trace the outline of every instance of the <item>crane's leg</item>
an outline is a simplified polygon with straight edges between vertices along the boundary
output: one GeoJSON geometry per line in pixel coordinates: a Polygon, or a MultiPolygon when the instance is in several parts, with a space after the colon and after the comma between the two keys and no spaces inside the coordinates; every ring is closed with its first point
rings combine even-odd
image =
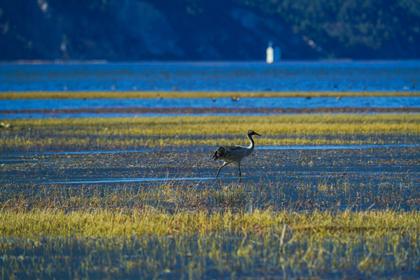
{"type": "Polygon", "coordinates": [[[243,182],[242,181],[241,172],[240,162],[238,162],[239,177],[239,183],[243,182]]]}
{"type": "Polygon", "coordinates": [[[222,168],[229,164],[229,162],[224,162],[222,166],[219,168],[217,173],[216,178],[218,177],[220,172],[222,168]]]}

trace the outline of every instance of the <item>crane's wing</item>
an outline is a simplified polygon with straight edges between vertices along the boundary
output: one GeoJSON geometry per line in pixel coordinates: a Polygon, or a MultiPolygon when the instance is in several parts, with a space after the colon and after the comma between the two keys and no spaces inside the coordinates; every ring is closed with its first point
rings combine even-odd
{"type": "Polygon", "coordinates": [[[213,156],[213,159],[216,160],[217,160],[224,157],[226,153],[226,151],[225,147],[219,147],[215,152],[213,156]]]}
{"type": "Polygon", "coordinates": [[[213,159],[216,160],[220,159],[227,158],[233,153],[236,151],[241,149],[243,147],[239,146],[220,146],[215,152],[213,156],[213,159]]]}

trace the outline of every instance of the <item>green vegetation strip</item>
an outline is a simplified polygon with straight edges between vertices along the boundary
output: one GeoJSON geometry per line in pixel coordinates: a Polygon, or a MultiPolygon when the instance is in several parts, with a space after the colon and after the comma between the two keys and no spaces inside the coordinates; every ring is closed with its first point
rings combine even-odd
{"type": "Polygon", "coordinates": [[[245,141],[244,135],[248,129],[252,129],[262,134],[257,140],[259,145],[325,144],[353,144],[370,143],[369,139],[362,141],[343,138],[358,135],[374,136],[381,135],[420,135],[420,114],[386,114],[370,115],[348,114],[321,115],[290,115],[255,117],[245,116],[214,117],[216,116],[172,117],[103,118],[67,119],[31,119],[6,121],[11,126],[0,130],[0,144],[4,149],[15,148],[30,149],[34,147],[44,147],[55,146],[108,148],[142,146],[171,146],[228,144],[233,142],[238,143],[245,141]]]}
{"type": "Polygon", "coordinates": [[[411,96],[416,97],[420,96],[420,91],[415,91],[411,92],[405,91],[377,91],[373,92],[369,91],[352,92],[346,91],[342,92],[336,91],[307,91],[301,92],[279,91],[234,92],[236,91],[225,92],[199,91],[182,92],[170,91],[74,91],[30,91],[26,92],[5,92],[0,94],[0,100],[15,99],[90,99],[113,98],[263,98],[274,97],[278,98],[297,97],[379,97],[377,96],[385,97],[404,96],[409,97],[411,96]]]}
{"type": "Polygon", "coordinates": [[[365,232],[372,235],[381,236],[393,231],[413,234],[413,247],[420,231],[420,214],[416,212],[396,212],[392,211],[370,212],[344,212],[336,213],[324,212],[300,213],[265,211],[256,211],[252,213],[235,213],[229,212],[208,214],[204,211],[190,212],[182,212],[171,214],[150,209],[145,209],[141,211],[133,211],[128,213],[105,210],[97,210],[92,212],[78,211],[67,213],[60,211],[43,210],[26,212],[4,211],[0,212],[0,234],[4,237],[9,236],[25,238],[50,237],[67,237],[71,236],[84,237],[100,237],[105,238],[155,235],[159,236],[176,235],[205,235],[213,233],[250,234],[262,235],[271,234],[281,234],[285,225],[297,236],[308,234],[323,236],[351,235],[355,233],[365,232]]]}
{"type": "Polygon", "coordinates": [[[149,212],[139,212],[128,214],[107,212],[85,213],[75,212],[67,214],[47,212],[20,213],[0,212],[0,231],[2,235],[0,242],[0,251],[2,263],[0,271],[2,278],[52,278],[87,279],[91,278],[146,279],[172,279],[255,278],[380,278],[385,275],[389,278],[415,278],[418,273],[419,239],[419,216],[417,212],[401,213],[397,212],[323,213],[302,214],[282,212],[258,211],[248,214],[233,214],[229,212],[209,215],[205,212],[168,214],[149,212]]]}
{"type": "MultiPolygon", "coordinates": [[[[188,188],[181,192],[170,185],[155,193],[131,193],[124,190],[118,194],[104,195],[100,186],[100,195],[87,198],[92,193],[88,190],[79,196],[61,193],[49,185],[48,190],[33,189],[37,194],[1,192],[3,204],[0,213],[0,253],[2,260],[0,275],[4,278],[91,278],[138,278],[142,279],[190,277],[194,279],[211,278],[233,278],[239,275],[262,277],[267,275],[296,277],[345,278],[356,275],[373,278],[383,276],[416,276],[418,270],[420,215],[418,211],[406,211],[386,210],[354,212],[350,211],[315,211],[309,212],[277,211],[270,207],[250,212],[244,210],[249,197],[243,196],[239,190],[232,187],[226,189],[227,193],[214,195],[225,195],[225,202],[229,201],[242,209],[226,206],[212,210],[205,205],[187,210],[184,201],[189,200],[195,207],[201,205],[196,193],[188,188]],[[157,201],[173,202],[180,199],[181,209],[173,204],[166,210],[149,205],[145,201],[157,201]],[[121,207],[119,200],[126,201],[127,205],[121,207]]],[[[202,194],[203,198],[211,196],[212,189],[202,194]]]]}

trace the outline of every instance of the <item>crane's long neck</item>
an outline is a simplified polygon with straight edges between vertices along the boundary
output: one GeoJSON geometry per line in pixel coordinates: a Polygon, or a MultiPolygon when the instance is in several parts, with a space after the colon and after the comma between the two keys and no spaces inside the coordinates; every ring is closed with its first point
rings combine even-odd
{"type": "Polygon", "coordinates": [[[250,141],[250,143],[247,148],[251,150],[254,149],[254,141],[251,135],[249,134],[247,135],[250,141]]]}

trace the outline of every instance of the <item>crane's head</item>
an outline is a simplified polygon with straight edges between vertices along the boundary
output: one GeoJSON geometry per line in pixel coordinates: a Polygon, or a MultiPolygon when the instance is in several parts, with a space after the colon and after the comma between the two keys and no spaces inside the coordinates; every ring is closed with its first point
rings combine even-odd
{"type": "Polygon", "coordinates": [[[252,136],[253,135],[262,136],[260,134],[252,130],[249,130],[248,133],[248,135],[252,136]]]}

